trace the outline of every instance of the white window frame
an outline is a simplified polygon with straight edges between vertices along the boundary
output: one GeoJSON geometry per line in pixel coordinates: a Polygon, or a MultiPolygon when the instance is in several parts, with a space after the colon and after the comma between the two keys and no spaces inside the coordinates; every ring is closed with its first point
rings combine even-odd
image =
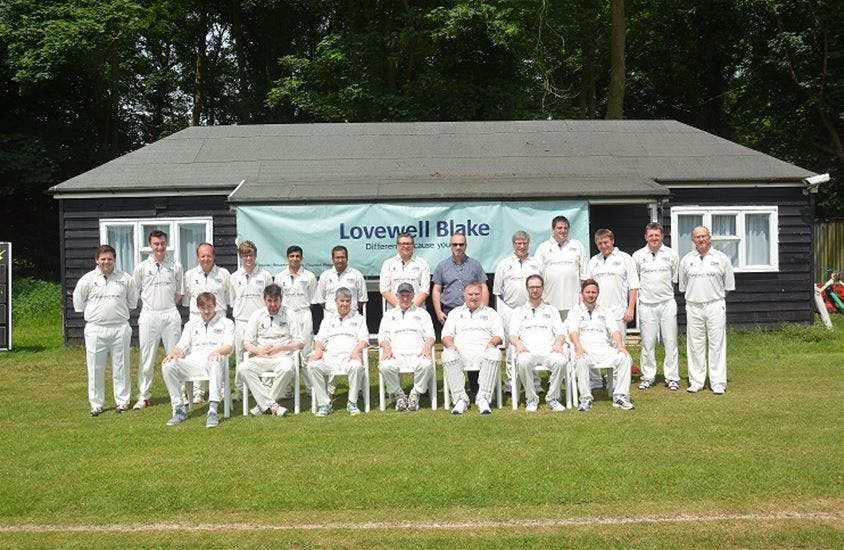
{"type": "MultiPolygon", "coordinates": [[[[710,207],[690,206],[672,206],[671,212],[672,243],[674,243],[674,248],[679,251],[678,215],[694,215],[701,216],[705,227],[712,228],[712,215],[736,215],[736,232],[738,243],[738,264],[733,266],[734,272],[779,272],[778,257],[779,227],[777,206],[714,206],[710,207]],[[769,257],[771,261],[769,264],[747,264],[745,242],[746,238],[745,227],[745,217],[749,214],[767,214],[769,218],[769,226],[770,242],[769,257]]],[[[718,238],[713,235],[712,246],[718,250],[718,238]]]]}
{"type": "MultiPolygon", "coordinates": [[[[112,244],[107,242],[107,232],[109,227],[120,226],[133,228],[133,241],[134,257],[130,266],[136,266],[151,253],[148,241],[148,234],[143,229],[145,225],[169,225],[169,229],[164,229],[168,236],[167,251],[169,257],[178,259],[177,251],[181,249],[179,226],[190,224],[205,224],[205,242],[213,243],[213,217],[207,217],[180,217],[158,218],[103,218],[99,220],[100,244],[112,244]]],[[[186,270],[193,266],[182,266],[186,270]]],[[[131,273],[131,269],[127,270],[131,273]]]]}

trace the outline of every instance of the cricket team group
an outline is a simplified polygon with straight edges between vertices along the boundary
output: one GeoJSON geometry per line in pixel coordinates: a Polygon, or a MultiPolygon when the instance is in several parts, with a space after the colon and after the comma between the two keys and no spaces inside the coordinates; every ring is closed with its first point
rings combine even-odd
{"type": "MultiPolygon", "coordinates": [[[[383,263],[378,281],[384,309],[378,332],[378,368],[395,411],[417,411],[436,374],[434,322],[426,307],[429,294],[441,331],[443,379],[453,402],[452,415],[468,412],[472,394],[479,414],[490,414],[493,395],[501,381],[503,356],[506,388],[524,390],[526,411],[537,412],[542,394],[550,411],[566,411],[561,386],[578,396],[567,404],[585,413],[593,407],[592,390],[607,385],[614,408],[634,410],[630,396],[632,359],[624,344],[627,327],[637,313],[641,334],[640,391],[655,386],[657,370],[655,349],[658,338],[664,343],[663,377],[668,391],[680,390],[675,285],[685,295],[689,394],[703,390],[708,373],[710,391],[719,396],[727,390],[725,295],[735,287],[730,258],[712,247],[709,228],[700,225],[692,230],[693,250],[682,258],[663,243],[663,226],[653,221],[644,228],[645,246],[630,255],[618,249],[611,230],[600,229],[593,234],[598,253],[590,258],[583,244],[569,236],[570,222],[564,215],[551,221],[551,235],[530,254],[530,236],[523,230],[512,235],[513,253],[497,264],[492,285],[493,309],[484,266],[467,254],[467,237],[459,232],[450,236],[450,254],[431,271],[426,261],[414,253],[414,236],[398,234],[395,255],[383,263]],[[409,373],[413,384],[405,394],[401,373],[409,373]],[[545,389],[538,372],[549,372],[545,389]],[[600,371],[611,371],[604,382],[600,371]]],[[[241,266],[234,274],[215,264],[214,246],[204,242],[197,247],[197,266],[187,271],[167,255],[167,234],[156,230],[147,236],[151,254],[128,274],[115,269],[116,251],[107,244],[96,249],[96,268],[80,278],[73,292],[74,309],[84,315],[90,415],[103,413],[106,358],[111,356],[116,413],[151,407],[151,388],[160,344],[166,352],[161,369],[172,407],[170,426],[186,421],[188,400],[201,404],[208,396],[207,427],[217,427],[230,354],[235,356],[237,389],[254,397],[253,415],[285,416],[288,410],[278,402],[291,396],[300,357],[306,390],[317,401],[316,416],[331,415],[336,375],[348,377],[347,413],[360,414],[360,394],[370,391],[365,368],[370,339],[365,314],[367,287],[362,273],[349,265],[348,250],[340,245],[332,249],[332,267],[318,277],[303,267],[303,248],[291,245],[287,250],[288,267],[274,275],[258,265],[256,244],[245,240],[237,247],[241,266]],[[129,311],[140,305],[137,401],[131,406],[129,311]],[[322,321],[314,335],[312,308],[323,309],[322,321]],[[185,381],[203,378],[208,382],[194,384],[193,395],[185,395],[185,381]],[[189,321],[182,327],[178,304],[189,307],[189,321]]]]}

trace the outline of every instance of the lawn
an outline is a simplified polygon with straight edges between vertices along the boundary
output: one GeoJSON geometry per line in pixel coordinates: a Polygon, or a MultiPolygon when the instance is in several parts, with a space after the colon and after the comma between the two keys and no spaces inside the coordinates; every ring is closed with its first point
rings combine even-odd
{"type": "MultiPolygon", "coordinates": [[[[844,395],[844,319],[837,319],[834,334],[817,327],[789,326],[777,330],[730,333],[728,394],[670,392],[661,385],[646,391],[631,389],[636,411],[614,410],[603,393],[590,413],[513,412],[508,406],[486,418],[475,412],[459,417],[428,409],[416,413],[374,412],[352,418],[343,411],[321,419],[308,413],[282,418],[225,418],[217,430],[204,429],[204,406],[196,407],[188,421],[174,428],[164,427],[171,413],[159,371],[154,385],[154,408],[119,415],[110,410],[97,418],[88,417],[83,349],[61,347],[60,321],[46,316],[16,326],[14,351],[0,354],[0,472],[0,547],[189,546],[450,547],[454,546],[715,547],[841,547],[844,542],[844,495],[842,491],[844,395]]],[[[372,378],[373,403],[377,404],[377,378],[372,378]]]]}

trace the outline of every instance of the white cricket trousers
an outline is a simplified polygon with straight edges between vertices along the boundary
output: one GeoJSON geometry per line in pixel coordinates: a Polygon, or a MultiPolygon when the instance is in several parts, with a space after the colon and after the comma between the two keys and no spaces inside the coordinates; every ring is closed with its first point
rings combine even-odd
{"type": "Polygon", "coordinates": [[[131,396],[131,386],[130,371],[128,365],[130,354],[131,328],[126,321],[119,324],[109,325],[100,325],[89,323],[85,325],[84,334],[88,380],[88,398],[92,409],[103,407],[105,399],[105,372],[107,355],[111,356],[113,384],[113,393],[116,404],[128,406],[131,396]]]}
{"type": "Polygon", "coordinates": [[[677,340],[678,331],[677,324],[677,305],[675,300],[671,299],[663,302],[652,304],[639,303],[638,309],[641,343],[640,365],[643,379],[655,380],[657,369],[655,351],[657,337],[660,336],[664,345],[665,355],[663,363],[663,372],[666,381],[680,381],[677,340]]]}
{"type": "Polygon", "coordinates": [[[520,379],[524,387],[526,402],[537,401],[539,398],[532,380],[536,375],[536,367],[543,367],[549,371],[549,387],[546,396],[546,402],[559,401],[561,396],[561,386],[565,374],[566,358],[563,354],[555,352],[544,354],[526,352],[518,354],[516,362],[520,379]]]}
{"type": "Polygon", "coordinates": [[[395,354],[392,358],[379,361],[379,368],[388,395],[404,394],[400,384],[400,372],[413,371],[413,391],[419,395],[425,394],[429,387],[431,378],[434,374],[434,365],[432,360],[415,354],[395,354]]]}
{"type": "MultiPolygon", "coordinates": [[[[306,365],[309,357],[313,350],[314,333],[313,332],[313,319],[311,309],[294,310],[290,309],[284,309],[291,327],[298,327],[299,335],[304,345],[303,349],[299,352],[301,355],[301,365],[306,365]]],[[[302,378],[306,388],[309,391],[311,387],[309,377],[306,372],[302,378]]]]}
{"type": "Polygon", "coordinates": [[[496,382],[500,377],[501,351],[497,348],[488,348],[475,355],[465,355],[450,349],[444,349],[441,356],[444,374],[447,378],[452,397],[452,402],[457,403],[460,399],[469,404],[469,399],[465,389],[465,380],[464,369],[475,370],[479,371],[479,388],[476,398],[476,404],[481,400],[491,401],[493,392],[496,386],[496,382]]]}
{"type": "Polygon", "coordinates": [[[243,361],[237,368],[237,378],[245,383],[254,397],[257,405],[264,411],[279,399],[282,391],[295,381],[294,360],[288,354],[282,354],[273,357],[251,356],[243,361]],[[261,373],[273,371],[275,375],[272,386],[268,391],[261,378],[261,373]]]}
{"type": "Polygon", "coordinates": [[[316,402],[319,407],[331,406],[331,401],[327,389],[327,377],[334,373],[344,374],[348,377],[349,393],[348,401],[356,403],[359,391],[365,382],[365,370],[361,361],[351,361],[346,353],[342,356],[333,356],[325,354],[322,359],[309,361],[307,368],[312,390],[315,394],[316,402]]]}
{"type": "Polygon", "coordinates": [[[222,402],[221,390],[225,374],[225,369],[228,357],[224,356],[213,359],[204,354],[189,354],[183,358],[179,358],[163,363],[162,368],[163,375],[174,410],[183,405],[182,398],[182,385],[190,378],[207,376],[209,381],[209,402],[222,402]]]}
{"type": "Polygon", "coordinates": [[[575,366],[578,383],[579,401],[582,403],[593,400],[591,389],[590,374],[602,368],[613,368],[613,398],[623,395],[629,395],[631,379],[632,358],[627,354],[621,352],[608,345],[594,347],[588,351],[586,355],[575,360],[575,366]]]}
{"type": "Polygon", "coordinates": [[[700,388],[704,386],[707,370],[707,348],[710,385],[712,389],[726,389],[727,379],[726,353],[727,349],[726,332],[726,307],[725,300],[717,300],[709,302],[701,303],[686,302],[687,342],[687,354],[689,381],[690,386],[700,388]]]}
{"type": "Polygon", "coordinates": [[[155,360],[158,349],[159,342],[163,343],[165,354],[169,354],[173,349],[178,341],[181,330],[181,316],[175,307],[171,310],[151,311],[143,307],[138,321],[139,333],[139,356],[138,383],[138,400],[148,400],[151,395],[151,388],[153,381],[155,360]]]}

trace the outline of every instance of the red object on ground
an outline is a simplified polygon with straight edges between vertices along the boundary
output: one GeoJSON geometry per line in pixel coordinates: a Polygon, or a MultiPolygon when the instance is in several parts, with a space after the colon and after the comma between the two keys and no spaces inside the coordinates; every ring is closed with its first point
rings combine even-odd
{"type": "Polygon", "coordinates": [[[631,369],[631,374],[634,375],[640,375],[641,373],[639,366],[634,364],[631,369]]]}
{"type": "MultiPolygon", "coordinates": [[[[821,294],[826,308],[828,312],[837,312],[838,308],[837,307],[828,294],[825,289],[821,294]]],[[[840,300],[844,301],[844,283],[835,283],[829,287],[833,290],[840,300]]],[[[819,283],[815,286],[819,288],[823,286],[823,283],[819,283]]]]}

